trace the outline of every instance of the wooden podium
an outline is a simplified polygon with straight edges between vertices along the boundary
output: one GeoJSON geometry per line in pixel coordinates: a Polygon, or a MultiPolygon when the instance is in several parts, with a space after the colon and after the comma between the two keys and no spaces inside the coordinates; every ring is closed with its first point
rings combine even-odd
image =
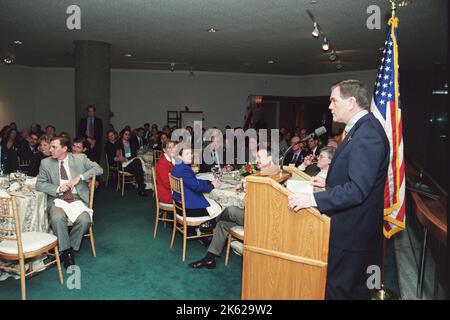
{"type": "MultiPolygon", "coordinates": [[[[326,279],[330,225],[330,218],[324,215],[314,208],[304,209],[297,212],[291,211],[288,207],[288,196],[293,194],[278,182],[285,180],[286,173],[281,178],[280,174],[268,177],[254,175],[247,177],[245,212],[245,232],[243,261],[242,300],[279,299],[294,300],[303,299],[324,299],[326,279]]],[[[307,180],[307,176],[296,168],[285,168],[288,173],[307,180]]]]}

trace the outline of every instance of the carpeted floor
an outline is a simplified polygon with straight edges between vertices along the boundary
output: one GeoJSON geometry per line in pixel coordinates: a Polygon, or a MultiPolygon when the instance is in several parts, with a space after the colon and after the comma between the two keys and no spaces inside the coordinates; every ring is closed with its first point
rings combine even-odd
{"type": "MultiPolygon", "coordinates": [[[[39,273],[26,281],[28,299],[90,299],[168,299],[203,300],[207,299],[222,300],[231,300],[240,299],[242,275],[242,258],[231,252],[228,266],[224,266],[224,257],[217,259],[217,268],[213,270],[203,269],[195,270],[188,267],[189,262],[199,259],[205,255],[206,249],[198,240],[188,241],[186,262],[181,262],[181,237],[178,233],[173,250],[169,250],[171,228],[164,229],[161,223],[156,240],[153,237],[153,232],[155,213],[154,201],[152,196],[145,198],[139,197],[134,190],[127,190],[124,197],[110,189],[102,188],[96,192],[95,221],[95,234],[97,257],[92,256],[88,237],[83,242],[82,247],[75,257],[81,272],[81,289],[69,289],[66,283],[71,274],[64,272],[65,285],[59,284],[55,267],[39,273]]],[[[0,282],[0,300],[11,299],[20,299],[20,281],[10,278],[0,282]]],[[[387,258],[386,281],[391,289],[398,292],[397,272],[394,263],[391,246],[388,246],[390,252],[387,258]]]]}

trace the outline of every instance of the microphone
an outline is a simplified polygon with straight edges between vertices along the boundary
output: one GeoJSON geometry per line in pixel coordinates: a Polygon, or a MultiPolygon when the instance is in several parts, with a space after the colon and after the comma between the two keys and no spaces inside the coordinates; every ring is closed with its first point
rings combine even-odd
{"type": "Polygon", "coordinates": [[[315,131],[306,136],[297,143],[296,144],[303,142],[305,142],[310,139],[312,138],[321,136],[327,132],[326,128],[323,126],[320,127],[314,130],[315,131]]]}
{"type": "Polygon", "coordinates": [[[326,128],[323,126],[320,127],[314,130],[315,131],[311,133],[299,141],[291,145],[284,153],[280,161],[280,174],[284,173],[283,172],[283,165],[285,158],[285,157],[294,146],[307,141],[308,140],[312,138],[321,136],[327,132],[326,128]]]}

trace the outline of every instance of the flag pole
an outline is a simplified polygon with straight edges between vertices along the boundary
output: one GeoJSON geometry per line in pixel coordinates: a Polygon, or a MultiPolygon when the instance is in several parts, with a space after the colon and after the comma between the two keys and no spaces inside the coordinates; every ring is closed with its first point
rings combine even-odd
{"type": "MultiPolygon", "coordinates": [[[[386,250],[387,240],[383,233],[382,238],[381,250],[380,273],[381,271],[380,278],[380,288],[372,293],[371,300],[398,300],[399,298],[394,292],[386,288],[385,287],[385,268],[386,250]]],[[[395,18],[396,4],[395,0],[390,0],[391,4],[391,19],[395,18]]]]}

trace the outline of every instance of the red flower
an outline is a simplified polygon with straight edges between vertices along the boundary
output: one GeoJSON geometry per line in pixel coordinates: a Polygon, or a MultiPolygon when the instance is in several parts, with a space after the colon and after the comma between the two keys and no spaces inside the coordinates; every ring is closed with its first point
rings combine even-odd
{"type": "Polygon", "coordinates": [[[251,166],[250,165],[246,165],[245,168],[246,171],[250,171],[251,170],[251,166]]]}

